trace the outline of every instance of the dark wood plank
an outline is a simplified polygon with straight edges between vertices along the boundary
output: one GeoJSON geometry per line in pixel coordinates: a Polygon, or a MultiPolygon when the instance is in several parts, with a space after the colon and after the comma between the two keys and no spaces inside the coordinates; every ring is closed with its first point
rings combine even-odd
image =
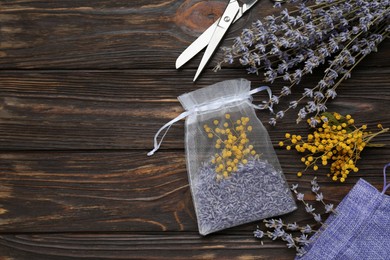
{"type": "MultiPolygon", "coordinates": [[[[9,150],[96,149],[151,149],[153,136],[161,126],[184,111],[176,98],[182,94],[219,81],[246,76],[242,70],[226,70],[216,74],[214,78],[207,77],[196,84],[190,83],[194,71],[179,72],[173,73],[169,70],[160,70],[155,74],[151,75],[149,70],[131,70],[129,71],[20,71],[0,71],[1,82],[0,95],[0,150],[9,150]]],[[[338,91],[339,95],[336,99],[328,104],[329,110],[352,114],[359,123],[367,123],[374,128],[378,122],[386,127],[390,126],[390,119],[387,114],[390,107],[389,87],[389,68],[381,68],[371,69],[361,68],[356,70],[351,79],[344,82],[338,91]]],[[[295,125],[296,113],[292,112],[274,128],[267,124],[270,115],[266,110],[258,113],[259,118],[265,123],[274,141],[280,140],[286,130],[301,133],[307,130],[304,124],[295,125]]],[[[183,148],[184,122],[178,122],[169,132],[161,148],[183,148]]],[[[320,79],[321,75],[315,74],[310,76],[302,83],[302,87],[312,86],[320,79]]],[[[262,85],[261,78],[250,76],[253,88],[262,85]]],[[[377,140],[389,144],[390,139],[389,135],[382,135],[377,140]]],[[[265,92],[255,96],[255,102],[266,99],[265,92]]],[[[283,83],[278,82],[272,86],[278,92],[283,83]]],[[[298,90],[291,98],[298,98],[302,91],[298,90]]],[[[287,106],[289,100],[285,100],[279,107],[287,106]]]]}
{"type": "MultiPolygon", "coordinates": [[[[145,153],[140,151],[131,152],[16,152],[0,153],[0,233],[8,232],[99,232],[116,231],[120,232],[135,231],[159,232],[164,231],[198,231],[186,173],[184,152],[161,152],[152,157],[146,157],[145,153]]],[[[390,156],[390,148],[372,148],[362,153],[363,160],[358,164],[360,171],[350,176],[344,184],[333,183],[323,174],[317,174],[326,199],[337,205],[361,176],[381,190],[383,183],[382,168],[390,156]]],[[[276,149],[287,180],[290,184],[299,182],[304,192],[310,192],[310,181],[314,175],[308,174],[301,178],[296,177],[296,172],[303,169],[299,161],[299,155],[290,151],[276,149]]],[[[302,207],[295,212],[284,217],[288,221],[304,222],[310,218],[302,207]]],[[[255,224],[251,223],[232,230],[253,230],[255,224]]],[[[307,199],[312,201],[316,198],[310,195],[307,199]]]]}
{"type": "MultiPolygon", "coordinates": [[[[27,69],[38,68],[53,69],[128,68],[169,68],[174,69],[176,58],[191,42],[220,16],[226,5],[226,1],[222,0],[205,1],[195,0],[181,1],[177,0],[163,1],[133,1],[120,0],[116,1],[57,1],[45,2],[38,0],[18,0],[14,1],[1,1],[0,6],[0,69],[22,68],[27,69]]],[[[255,20],[272,13],[277,13],[281,11],[272,7],[272,1],[265,1],[255,6],[252,11],[232,27],[222,45],[228,45],[232,43],[230,39],[240,34],[241,30],[255,20]]],[[[390,60],[389,52],[382,51],[368,60],[365,64],[373,66],[388,65],[390,60]]],[[[199,55],[195,60],[190,62],[185,68],[193,68],[198,66],[200,59],[199,55]]],[[[389,43],[385,42],[385,49],[389,48],[389,43]]],[[[214,66],[212,61],[209,66],[214,66]]]]}
{"type": "MultiPolygon", "coordinates": [[[[160,126],[183,111],[176,99],[178,95],[227,79],[242,77],[252,80],[254,87],[261,85],[262,78],[246,74],[245,70],[234,65],[215,74],[209,70],[222,52],[218,52],[198,82],[193,84],[192,79],[201,56],[197,56],[180,70],[176,71],[174,65],[177,56],[221,14],[226,4],[225,0],[203,1],[199,0],[113,1],[106,0],[64,1],[17,0],[0,1],[0,259],[12,260],[131,259],[292,259],[295,250],[288,250],[283,243],[266,240],[263,246],[251,236],[259,221],[223,231],[205,238],[199,237],[187,176],[183,146],[184,129],[182,121],[173,127],[164,142],[161,151],[148,158],[145,153],[152,148],[152,138],[160,126]]],[[[390,127],[388,112],[390,107],[389,82],[390,43],[387,39],[379,48],[357,67],[351,79],[342,84],[338,92],[340,96],[328,105],[329,110],[352,114],[357,122],[368,123],[372,128],[378,123],[390,127]]],[[[358,165],[360,171],[350,176],[344,184],[332,183],[321,170],[318,176],[326,201],[337,205],[359,179],[364,178],[380,190],[383,184],[382,168],[390,156],[390,133],[378,137],[377,142],[388,145],[381,148],[366,148],[358,165]]],[[[311,173],[298,178],[295,173],[302,169],[298,153],[286,151],[276,145],[286,131],[305,134],[309,131],[303,124],[295,126],[293,113],[275,127],[267,127],[289,184],[299,183],[300,191],[310,194],[306,197],[316,208],[321,206],[310,192],[311,173]]],[[[272,8],[272,1],[264,1],[232,27],[222,45],[232,44],[232,38],[255,19],[279,11],[272,8]]],[[[300,204],[298,210],[282,217],[287,222],[307,223],[311,219],[300,204]]],[[[321,78],[318,72],[303,81],[301,87],[312,86],[321,78]]],[[[269,116],[267,112],[258,112],[259,118],[266,122],[269,116]]],[[[277,91],[283,84],[278,81],[272,88],[277,91]]],[[[255,102],[260,101],[265,94],[256,95],[255,102]]]]}
{"type": "Polygon", "coordinates": [[[114,233],[102,234],[32,234],[4,235],[0,236],[0,259],[32,260],[49,259],[60,260],[80,258],[87,259],[198,259],[238,259],[242,260],[259,259],[291,259],[294,255],[294,250],[289,250],[280,242],[272,242],[268,240],[264,241],[264,245],[261,245],[259,241],[252,237],[251,232],[239,232],[219,235],[203,238],[196,234],[188,232],[178,233],[156,233],[138,234],[114,233]]]}

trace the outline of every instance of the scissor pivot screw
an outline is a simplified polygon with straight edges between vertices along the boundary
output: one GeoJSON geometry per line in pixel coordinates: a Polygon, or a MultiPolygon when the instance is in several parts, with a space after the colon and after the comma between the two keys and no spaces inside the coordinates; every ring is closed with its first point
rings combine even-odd
{"type": "Polygon", "coordinates": [[[229,22],[230,21],[230,17],[229,16],[225,16],[224,19],[225,22],[229,22]]]}

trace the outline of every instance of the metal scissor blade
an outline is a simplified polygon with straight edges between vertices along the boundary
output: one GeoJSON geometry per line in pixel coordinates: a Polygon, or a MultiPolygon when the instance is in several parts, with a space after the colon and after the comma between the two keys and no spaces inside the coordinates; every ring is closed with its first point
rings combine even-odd
{"type": "Polygon", "coordinates": [[[215,32],[214,31],[213,37],[208,46],[204,54],[200,63],[193,81],[196,81],[199,75],[203,70],[208,61],[213,54],[215,50],[219,44],[220,41],[223,37],[226,31],[227,30],[224,30],[219,27],[218,26],[215,32]]]}
{"type": "Polygon", "coordinates": [[[177,59],[176,62],[176,69],[180,68],[182,66],[195,56],[197,54],[208,45],[218,24],[220,20],[219,18],[215,23],[214,23],[203,33],[190,45],[183,51],[177,59]]]}
{"type": "Polygon", "coordinates": [[[239,12],[235,18],[233,22],[234,23],[239,19],[241,18],[243,14],[254,6],[258,1],[259,0],[251,0],[250,2],[242,5],[242,7],[241,7],[239,12]]]}
{"type": "MultiPolygon", "coordinates": [[[[205,31],[190,45],[183,51],[177,59],[175,64],[176,68],[177,69],[184,65],[186,63],[202,50],[208,45],[215,30],[220,20],[219,18],[216,22],[215,22],[205,31]]],[[[243,4],[235,18],[232,23],[234,23],[241,18],[243,14],[253,6],[259,0],[252,0],[251,2],[247,4],[243,4]]]]}
{"type": "Polygon", "coordinates": [[[240,10],[240,6],[236,0],[231,0],[228,6],[222,16],[214,32],[206,50],[203,56],[193,81],[197,81],[196,80],[202,71],[210,58],[213,54],[215,50],[231,24],[240,10]]]}

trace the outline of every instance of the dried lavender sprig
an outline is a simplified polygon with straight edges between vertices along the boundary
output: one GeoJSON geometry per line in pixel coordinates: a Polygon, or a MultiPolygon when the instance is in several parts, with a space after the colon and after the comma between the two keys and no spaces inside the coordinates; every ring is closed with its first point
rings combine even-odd
{"type": "Polygon", "coordinates": [[[269,228],[283,228],[290,231],[299,231],[306,234],[312,233],[317,231],[318,230],[313,230],[310,226],[306,225],[307,226],[299,226],[296,222],[287,224],[284,224],[282,220],[280,219],[266,219],[262,221],[264,222],[266,227],[269,228]]]}
{"type": "Polygon", "coordinates": [[[334,205],[330,203],[331,204],[326,204],[323,199],[323,195],[322,192],[318,192],[320,191],[320,187],[317,182],[317,177],[313,177],[315,178],[311,181],[311,188],[312,192],[316,195],[316,201],[320,201],[324,206],[326,214],[331,212],[335,214],[338,214],[336,210],[334,209],[334,205]]]}
{"type": "MultiPolygon", "coordinates": [[[[267,237],[273,240],[280,239],[288,243],[285,245],[289,248],[295,248],[297,256],[303,256],[306,252],[305,246],[309,245],[309,235],[315,234],[321,230],[313,230],[311,226],[307,224],[306,226],[299,226],[296,222],[292,223],[285,224],[281,218],[278,219],[267,219],[263,220],[266,228],[270,229],[265,232],[261,230],[258,225],[257,228],[253,233],[254,237],[260,239],[267,237]],[[293,237],[293,234],[286,231],[300,231],[300,236],[293,237]]],[[[316,176],[311,182],[311,186],[312,192],[316,194],[316,200],[320,201],[324,204],[326,212],[338,213],[333,209],[333,204],[326,204],[323,199],[322,193],[319,193],[320,189],[316,176]]],[[[297,195],[298,199],[304,203],[305,207],[311,209],[306,211],[313,215],[317,223],[321,223],[323,228],[324,226],[320,219],[322,215],[314,213],[312,206],[306,203],[303,199],[304,195],[297,192],[298,184],[292,184],[291,190],[297,195]]],[[[263,241],[261,239],[261,244],[263,245],[263,241]]]]}
{"type": "MultiPolygon", "coordinates": [[[[315,109],[317,114],[324,111],[320,109],[320,104],[325,104],[329,98],[336,98],[335,88],[333,88],[332,89],[322,94],[321,98],[315,102],[314,111],[315,109]],[[321,100],[323,102],[317,102],[321,100]]],[[[327,72],[332,71],[330,72],[335,72],[335,70],[331,70],[334,66],[334,64],[338,62],[336,61],[344,58],[345,53],[348,53],[357,45],[349,46],[355,42],[354,41],[350,41],[347,45],[334,60],[331,65],[327,72]]],[[[353,57],[353,62],[344,64],[347,66],[353,65],[349,70],[344,72],[344,76],[334,85],[336,87],[345,79],[349,77],[352,70],[364,57],[370,53],[370,51],[366,51],[362,58],[355,63],[356,57],[353,57]]],[[[311,93],[314,93],[314,91],[323,90],[327,90],[326,85],[327,85],[326,80],[330,73],[327,73],[321,81],[320,81],[316,87],[311,90],[311,93]]],[[[377,36],[375,37],[381,36],[380,41],[376,41],[374,46],[370,47],[374,47],[380,43],[386,36],[385,31],[385,27],[382,27],[378,34],[373,34],[370,36],[377,36]]],[[[305,94],[297,101],[293,101],[294,105],[283,111],[285,113],[290,109],[296,107],[304,98],[313,96],[313,94],[309,95],[305,94]]],[[[306,114],[311,111],[309,102],[305,110],[310,110],[305,113],[299,114],[298,119],[298,123],[301,119],[305,118],[306,114]]],[[[338,72],[345,68],[342,67],[338,69],[338,72]]],[[[356,37],[351,40],[355,40],[358,37],[356,37]]],[[[320,91],[316,93],[321,93],[320,91]]],[[[314,100],[316,101],[316,97],[314,100]]]]}
{"type": "Polygon", "coordinates": [[[304,194],[302,193],[297,192],[296,190],[292,190],[296,196],[297,200],[302,202],[305,206],[305,208],[306,212],[312,215],[316,221],[322,225],[325,224],[321,221],[323,220],[317,216],[319,215],[315,213],[315,209],[311,204],[307,203],[304,199],[304,194]]]}
{"type": "MultiPolygon", "coordinates": [[[[285,232],[283,229],[277,228],[272,232],[268,231],[265,233],[262,231],[258,229],[254,232],[254,236],[257,238],[261,238],[260,239],[264,237],[264,235],[273,240],[280,239],[288,243],[285,245],[289,248],[290,248],[294,247],[296,250],[298,255],[299,254],[303,252],[303,250],[302,245],[306,245],[308,242],[307,235],[302,234],[300,237],[295,237],[290,233],[285,232]]],[[[263,244],[263,241],[260,242],[263,244]]]]}
{"type": "MultiPolygon", "coordinates": [[[[322,95],[322,97],[316,100],[314,105],[316,108],[316,112],[315,116],[311,117],[310,122],[311,127],[315,127],[317,123],[315,119],[321,112],[325,112],[319,107],[326,104],[330,98],[333,99],[337,96],[336,90],[339,85],[346,79],[350,77],[352,70],[374,49],[367,49],[366,53],[363,55],[360,54],[353,57],[354,61],[353,65],[352,65],[347,71],[345,67],[338,68],[335,72],[342,75],[340,79],[335,83],[323,89],[327,91],[322,95]]],[[[380,38],[381,40],[376,43],[376,45],[371,47],[371,48],[375,47],[387,37],[387,34],[380,34],[380,38]]],[[[312,90],[316,90],[322,87],[318,85],[312,90]]],[[[325,81],[327,76],[326,74],[323,79],[325,81]]],[[[297,121],[304,119],[299,117],[297,121]]],[[[309,104],[305,106],[308,108],[309,104]]],[[[384,33],[384,30],[380,33],[384,33]]],[[[372,35],[375,36],[377,35],[372,35]]]]}
{"type": "MultiPolygon", "coordinates": [[[[284,10],[279,17],[268,16],[264,25],[260,22],[254,23],[252,30],[258,34],[254,34],[249,30],[244,30],[242,37],[237,39],[232,49],[228,49],[229,63],[234,59],[233,54],[241,55],[240,62],[244,65],[251,65],[248,72],[257,73],[260,66],[265,69],[267,80],[271,82],[281,73],[286,72],[282,78],[293,82],[288,91],[282,91],[281,96],[276,96],[269,102],[277,104],[280,97],[291,93],[291,87],[299,82],[302,77],[323,62],[323,59],[317,59],[318,51],[324,51],[331,54],[344,48],[341,43],[346,42],[348,46],[352,42],[351,38],[356,34],[360,37],[374,26],[388,18],[389,14],[389,1],[370,1],[359,0],[355,1],[316,1],[317,8],[307,7],[302,4],[299,9],[300,16],[292,17],[284,10]],[[328,42],[328,48],[307,49],[301,46],[310,46],[324,40],[328,42]],[[288,72],[291,68],[301,62],[305,62],[304,70],[296,69],[292,74],[288,72]],[[292,33],[287,39],[280,36],[280,31],[292,33]],[[299,37],[297,41],[288,41],[294,37],[299,37]],[[280,59],[280,63],[273,61],[273,57],[280,59]],[[290,48],[285,51],[280,49],[280,47],[290,48]],[[280,69],[272,68],[277,63],[280,69]],[[296,46],[292,46],[289,42],[295,42],[296,46]],[[260,43],[255,45],[253,40],[260,43]],[[298,58],[293,60],[294,54],[298,58]],[[255,54],[257,50],[261,55],[255,54]],[[249,49],[252,45],[255,49],[249,49]],[[266,47],[270,47],[267,52],[266,47]],[[330,32],[330,36],[326,34],[330,32]]],[[[316,98],[299,111],[299,119],[305,118],[307,113],[327,110],[325,104],[317,101],[324,100],[325,94],[333,98],[337,95],[334,90],[330,89],[325,93],[316,90],[316,98]]],[[[270,123],[276,123],[276,119],[283,118],[286,111],[279,111],[276,118],[271,119],[270,123]]],[[[294,100],[287,110],[296,108],[300,102],[294,100]]],[[[339,67],[337,73],[348,72],[344,67],[339,67]]],[[[319,84],[324,85],[323,79],[319,84]]],[[[300,101],[308,96],[304,95],[300,101]]]]}
{"type": "MultiPolygon", "coordinates": [[[[268,231],[264,233],[257,225],[257,229],[253,232],[255,238],[261,239],[265,236],[273,240],[280,239],[288,243],[285,245],[289,248],[290,248],[294,247],[297,253],[297,255],[301,256],[305,253],[306,253],[302,246],[307,245],[309,240],[307,235],[303,234],[299,237],[293,237],[292,233],[285,232],[282,228],[278,227],[273,230],[273,232],[268,231]]],[[[261,240],[260,240],[262,245],[263,245],[263,241],[261,240]]]]}
{"type": "MultiPolygon", "coordinates": [[[[244,29],[241,37],[237,37],[235,44],[231,50],[235,53],[239,54],[243,52],[244,56],[247,51],[252,52],[259,48],[255,44],[254,49],[250,50],[246,47],[251,47],[253,43],[253,39],[257,40],[257,41],[261,40],[263,36],[256,36],[257,34],[252,32],[251,37],[247,37],[247,33],[249,33],[252,31],[249,29],[244,29]],[[249,41],[245,39],[252,39],[249,41]],[[238,48],[233,48],[236,46],[238,48]]],[[[252,29],[255,33],[257,28],[259,33],[263,32],[268,33],[267,29],[273,28],[272,31],[277,31],[277,29],[281,29],[287,32],[291,32],[291,26],[289,26],[291,21],[287,21],[285,24],[281,23],[282,25],[278,27],[275,23],[275,21],[282,16],[274,18],[273,16],[268,16],[264,19],[268,19],[268,23],[264,26],[259,20],[253,25],[252,29]]],[[[305,28],[305,22],[301,18],[299,24],[304,24],[299,27],[295,29],[295,32],[299,31],[299,29],[305,28]]],[[[266,47],[270,45],[279,43],[277,37],[272,37],[272,39],[276,39],[276,41],[267,42],[266,46],[262,47],[266,47]]],[[[286,39],[293,43],[296,44],[296,38],[291,37],[286,39]]],[[[287,19],[290,17],[286,9],[282,11],[287,19]]],[[[325,34],[331,31],[322,31],[319,33],[325,34]]],[[[331,6],[338,3],[343,2],[341,1],[337,2],[331,3],[331,6]]],[[[319,20],[323,19],[321,15],[318,19],[319,20]]],[[[337,25],[342,23],[338,21],[336,24],[337,25]]],[[[356,19],[356,15],[353,15],[354,19],[356,19]]],[[[318,24],[322,25],[325,23],[320,23],[318,24]]],[[[283,42],[288,43],[289,41],[285,41],[283,42]]],[[[333,23],[332,26],[336,26],[333,23]]],[[[309,7],[305,9],[310,9],[309,7]]],[[[302,47],[301,45],[297,47],[302,47]]],[[[312,28],[312,25],[309,26],[312,28]]]]}
{"type": "MultiPolygon", "coordinates": [[[[334,73],[340,74],[343,76],[335,83],[330,84],[326,82],[329,75],[328,72],[321,81],[312,89],[306,89],[311,91],[309,92],[305,91],[300,99],[291,102],[291,105],[286,109],[282,112],[285,113],[291,109],[295,109],[301,101],[307,98],[312,98],[314,97],[313,101],[309,101],[305,107],[301,109],[298,115],[297,123],[306,117],[307,113],[316,112],[316,117],[320,113],[326,110],[325,104],[330,98],[333,99],[337,96],[335,89],[340,85],[342,81],[350,77],[351,71],[373,50],[367,50],[364,55],[359,54],[353,57],[354,63],[347,71],[344,67],[341,67],[336,70],[328,70],[334,73]],[[362,56],[356,61],[356,58],[360,55],[362,56]],[[316,92],[317,96],[314,95],[316,92]]],[[[374,34],[370,36],[380,37],[380,41],[376,41],[375,45],[370,47],[372,48],[376,47],[381,41],[387,37],[388,33],[385,32],[386,29],[383,27],[379,34],[374,34]]],[[[334,59],[336,60],[342,57],[345,52],[349,52],[356,45],[352,45],[349,50],[345,49],[334,59]]],[[[311,124],[314,128],[316,122],[313,115],[311,119],[311,124]]],[[[330,80],[334,80],[332,76],[330,80]]],[[[350,64],[346,64],[347,66],[352,65],[350,64]]]]}

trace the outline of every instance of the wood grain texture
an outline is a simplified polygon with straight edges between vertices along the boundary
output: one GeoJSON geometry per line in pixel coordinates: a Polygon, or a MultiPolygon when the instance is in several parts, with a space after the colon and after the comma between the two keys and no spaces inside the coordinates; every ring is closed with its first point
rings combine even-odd
{"type": "MultiPolygon", "coordinates": [[[[188,77],[192,77],[192,71],[184,73],[175,72],[173,78],[171,70],[160,70],[156,76],[145,70],[127,71],[39,71],[35,72],[17,71],[0,71],[2,86],[0,90],[0,150],[20,149],[24,150],[83,149],[151,149],[154,135],[161,126],[184,111],[176,98],[183,93],[229,78],[244,76],[241,70],[230,70],[215,74],[214,78],[207,78],[196,84],[192,84],[188,77]]],[[[336,99],[328,104],[329,110],[352,114],[360,124],[366,123],[374,127],[379,123],[389,127],[390,121],[387,112],[390,107],[390,98],[388,94],[390,89],[389,67],[370,69],[360,68],[355,71],[352,78],[342,83],[338,91],[339,95],[336,99]]],[[[281,139],[286,128],[302,133],[306,129],[305,124],[295,125],[297,111],[293,111],[274,129],[267,124],[270,115],[267,111],[258,112],[259,118],[264,122],[275,142],[281,139]]],[[[184,124],[180,122],[170,129],[161,149],[174,148],[183,148],[184,124]]],[[[322,77],[315,73],[302,82],[301,87],[312,85],[322,77]]],[[[252,86],[256,87],[262,84],[258,77],[251,75],[252,86]]],[[[390,135],[382,135],[377,140],[389,144],[390,135]]],[[[266,99],[265,94],[257,94],[254,102],[266,99]]],[[[287,107],[290,98],[281,102],[279,108],[287,107]]],[[[279,82],[272,86],[276,93],[283,83],[279,82]]],[[[298,98],[301,92],[299,89],[290,99],[298,98]]]]}
{"type": "MultiPolygon", "coordinates": [[[[293,259],[295,251],[286,249],[284,243],[265,240],[263,245],[252,237],[252,233],[259,221],[225,230],[206,237],[199,237],[187,176],[183,143],[184,131],[183,122],[177,123],[166,136],[161,150],[152,157],[147,157],[146,152],[152,148],[152,139],[158,128],[182,112],[177,96],[223,80],[243,77],[252,81],[252,88],[262,85],[263,76],[247,75],[244,69],[234,64],[215,74],[210,70],[221,55],[220,50],[196,83],[191,83],[202,54],[197,56],[180,70],[173,69],[176,58],[189,44],[220,16],[226,4],[226,0],[148,0],[132,1],[90,0],[78,1],[6,0],[0,2],[0,260],[144,259],[293,259]]],[[[352,114],[357,123],[367,123],[373,128],[378,122],[389,128],[390,90],[390,41],[384,40],[377,53],[370,54],[354,71],[351,78],[340,86],[337,99],[328,104],[329,110],[352,114]]],[[[382,167],[390,158],[390,134],[377,136],[376,141],[387,145],[381,148],[367,148],[362,154],[363,159],[357,164],[361,171],[350,176],[344,184],[335,184],[326,177],[324,171],[318,172],[319,182],[327,202],[337,205],[359,179],[364,178],[380,190],[383,184],[382,167]]],[[[265,110],[256,114],[266,125],[289,184],[299,183],[301,191],[307,193],[307,199],[317,208],[321,206],[310,192],[311,174],[298,178],[295,173],[303,168],[298,154],[276,146],[286,131],[305,135],[309,131],[304,124],[295,125],[295,113],[291,113],[274,128],[266,124],[270,115],[265,110]]],[[[233,26],[224,40],[223,45],[232,44],[232,39],[254,20],[277,11],[270,1],[262,1],[233,26]]],[[[310,218],[302,206],[296,211],[282,217],[287,222],[310,223],[310,218]]],[[[302,81],[301,87],[313,86],[323,77],[319,70],[302,81]]],[[[280,108],[287,106],[289,101],[298,97],[302,91],[297,90],[291,97],[281,102],[280,108]]],[[[276,82],[271,87],[275,93],[283,86],[283,82],[276,82]]],[[[265,93],[255,95],[255,103],[265,99],[265,93]]]]}
{"type": "MultiPolygon", "coordinates": [[[[104,231],[198,231],[186,173],[184,152],[161,152],[152,157],[146,158],[144,152],[133,151],[131,152],[18,152],[0,154],[0,224],[0,231],[5,232],[44,232],[49,230],[53,232],[104,231]]],[[[372,148],[363,152],[364,163],[358,163],[361,172],[351,175],[345,184],[335,184],[323,175],[319,180],[327,199],[336,205],[359,178],[363,177],[379,188],[383,185],[381,180],[383,163],[390,155],[390,150],[383,148],[372,148]]],[[[278,155],[289,184],[299,182],[305,192],[309,191],[312,174],[298,179],[295,174],[304,167],[299,162],[300,155],[277,148],[278,155]]],[[[297,222],[304,221],[310,217],[302,209],[288,215],[297,222]]],[[[252,230],[255,225],[251,224],[246,227],[252,230]]],[[[307,200],[314,200],[314,196],[309,196],[307,200]]]]}
{"type": "MultiPolygon", "coordinates": [[[[15,1],[1,1],[0,6],[0,69],[22,68],[27,69],[108,69],[112,68],[129,69],[174,68],[175,60],[182,51],[199,35],[221,15],[227,2],[223,0],[203,1],[199,0],[139,1],[127,1],[123,0],[113,1],[61,1],[17,0],[15,1]]],[[[231,28],[223,45],[232,45],[232,38],[239,35],[242,29],[253,21],[272,13],[278,13],[277,9],[272,8],[272,1],[262,1],[231,28]]],[[[382,52],[367,60],[366,63],[374,66],[389,64],[390,56],[388,52],[382,52]]],[[[197,67],[201,56],[198,57],[185,66],[186,69],[197,67]]],[[[215,59],[208,66],[213,66],[215,59]]],[[[384,43],[388,48],[389,42],[384,43]]]]}
{"type": "Polygon", "coordinates": [[[293,251],[287,249],[282,243],[266,241],[263,245],[251,236],[251,232],[232,232],[225,234],[220,234],[212,237],[202,238],[197,234],[188,232],[180,234],[167,232],[167,233],[128,234],[124,233],[112,234],[41,234],[31,235],[27,234],[9,235],[5,235],[1,236],[0,245],[0,249],[12,259],[30,260],[51,259],[55,260],[70,259],[76,259],[82,254],[84,259],[239,259],[243,260],[258,259],[290,259],[294,256],[293,251]],[[10,247],[18,250],[6,250],[10,247]]]}

